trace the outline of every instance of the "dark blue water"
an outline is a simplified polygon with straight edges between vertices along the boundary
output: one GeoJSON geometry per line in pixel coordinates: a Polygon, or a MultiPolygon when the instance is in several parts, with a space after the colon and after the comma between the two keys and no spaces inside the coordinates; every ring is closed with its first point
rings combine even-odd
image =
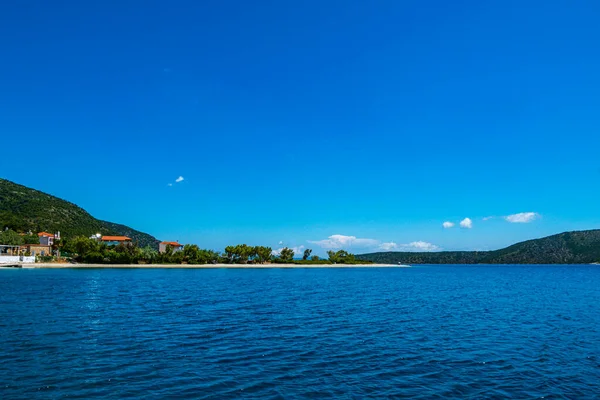
{"type": "Polygon", "coordinates": [[[233,398],[476,398],[597,398],[600,393],[600,266],[441,266],[406,269],[133,270],[0,270],[0,399],[106,398],[118,399],[233,398]]]}

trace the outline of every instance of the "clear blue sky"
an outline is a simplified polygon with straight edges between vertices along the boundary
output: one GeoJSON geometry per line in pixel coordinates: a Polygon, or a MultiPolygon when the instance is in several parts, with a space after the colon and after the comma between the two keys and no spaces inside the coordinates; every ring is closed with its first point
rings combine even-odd
{"type": "Polygon", "coordinates": [[[313,247],[318,254],[343,242],[356,252],[385,248],[494,249],[517,241],[573,229],[600,228],[600,3],[596,1],[246,1],[23,1],[4,2],[0,12],[0,133],[2,140],[0,176],[72,201],[99,218],[126,224],[166,240],[178,240],[216,249],[238,243],[313,247]],[[471,229],[458,226],[465,217],[472,220],[471,229]],[[444,229],[444,221],[456,226],[444,229]]]}

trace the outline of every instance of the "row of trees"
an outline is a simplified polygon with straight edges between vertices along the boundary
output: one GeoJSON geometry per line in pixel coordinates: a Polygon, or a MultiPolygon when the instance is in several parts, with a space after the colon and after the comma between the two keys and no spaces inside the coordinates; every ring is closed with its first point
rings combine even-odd
{"type": "MultiPolygon", "coordinates": [[[[182,251],[177,251],[168,245],[164,254],[149,246],[140,247],[136,244],[120,244],[112,247],[91,238],[81,236],[70,239],[54,240],[53,253],[71,258],[75,261],[85,263],[128,264],[214,264],[218,263],[241,264],[287,263],[310,264],[317,264],[356,263],[357,261],[353,255],[343,250],[335,252],[329,250],[327,259],[322,259],[318,256],[312,256],[312,249],[305,249],[300,260],[293,259],[296,255],[294,250],[286,247],[275,253],[271,247],[261,246],[251,246],[244,244],[233,246],[227,246],[222,253],[212,250],[202,249],[194,244],[185,245],[182,251]]],[[[11,230],[0,231],[0,244],[4,244],[17,246],[29,243],[33,244],[39,242],[39,238],[35,235],[21,235],[11,230]]]]}
{"type": "Polygon", "coordinates": [[[330,251],[328,259],[321,259],[317,256],[311,256],[312,250],[308,249],[304,251],[302,260],[294,260],[295,253],[292,249],[284,248],[275,254],[271,247],[261,246],[251,246],[244,244],[233,246],[227,246],[222,253],[212,250],[202,249],[194,244],[188,244],[184,246],[182,251],[176,251],[169,245],[163,254],[148,246],[141,248],[134,244],[120,244],[116,246],[109,246],[85,237],[77,237],[71,240],[63,241],[61,251],[68,254],[77,262],[93,263],[134,264],[142,263],[155,264],[214,264],[218,263],[241,264],[287,263],[312,264],[357,263],[353,255],[343,250],[336,252],[330,251]]]}

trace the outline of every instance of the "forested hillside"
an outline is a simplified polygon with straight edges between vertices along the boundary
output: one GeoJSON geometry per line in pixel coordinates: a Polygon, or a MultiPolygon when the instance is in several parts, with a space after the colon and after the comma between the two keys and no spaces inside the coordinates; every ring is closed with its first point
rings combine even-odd
{"type": "Polygon", "coordinates": [[[0,229],[8,228],[20,232],[26,232],[31,231],[35,233],[45,231],[54,233],[60,230],[62,237],[84,236],[88,237],[96,232],[105,235],[124,235],[130,237],[142,247],[148,245],[157,248],[158,240],[151,235],[138,231],[126,226],[96,219],[79,206],[51,195],[0,178],[0,229]]]}
{"type": "Polygon", "coordinates": [[[500,250],[481,252],[429,252],[423,253],[401,252],[383,252],[357,255],[356,259],[367,260],[377,263],[430,264],[548,264],[587,263],[600,262],[600,230],[581,231],[567,232],[543,238],[521,242],[500,250]]]}

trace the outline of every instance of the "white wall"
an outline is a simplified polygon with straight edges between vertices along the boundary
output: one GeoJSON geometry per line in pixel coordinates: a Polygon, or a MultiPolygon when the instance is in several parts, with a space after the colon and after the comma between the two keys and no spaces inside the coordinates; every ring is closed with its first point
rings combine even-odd
{"type": "Polygon", "coordinates": [[[0,264],[4,264],[25,263],[33,263],[35,262],[35,258],[34,256],[24,257],[16,256],[0,256],[0,264]]]}

